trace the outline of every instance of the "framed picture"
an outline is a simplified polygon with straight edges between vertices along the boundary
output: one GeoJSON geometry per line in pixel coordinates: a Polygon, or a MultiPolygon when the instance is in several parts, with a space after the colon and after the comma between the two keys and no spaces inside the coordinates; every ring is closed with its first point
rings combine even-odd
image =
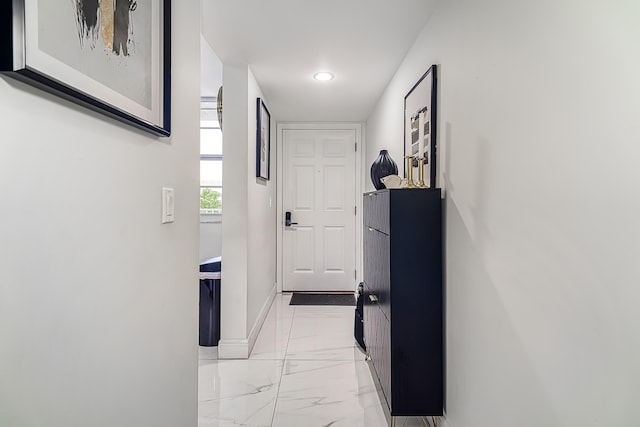
{"type": "Polygon", "coordinates": [[[0,7],[0,72],[13,77],[156,135],[169,136],[171,131],[170,96],[170,0],[6,0],[0,7]]]}
{"type": "Polygon", "coordinates": [[[261,178],[268,181],[270,177],[270,114],[264,102],[259,98],[257,98],[257,125],[256,148],[256,177],[261,178]]]}
{"type": "MultiPolygon", "coordinates": [[[[426,186],[432,188],[436,186],[437,128],[437,66],[433,64],[411,89],[404,99],[404,152],[405,156],[414,155],[413,168],[413,178],[419,177],[418,164],[417,158],[424,158],[425,163],[424,172],[426,186]]],[[[407,167],[405,162],[405,176],[407,176],[407,167]]]]}

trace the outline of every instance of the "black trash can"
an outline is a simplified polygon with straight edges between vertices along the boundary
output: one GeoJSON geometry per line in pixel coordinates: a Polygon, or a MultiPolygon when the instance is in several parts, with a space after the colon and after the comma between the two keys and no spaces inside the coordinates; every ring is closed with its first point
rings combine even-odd
{"type": "Polygon", "coordinates": [[[200,293],[199,316],[199,346],[217,346],[220,338],[220,297],[221,275],[221,257],[217,257],[208,259],[200,263],[200,293]]]}

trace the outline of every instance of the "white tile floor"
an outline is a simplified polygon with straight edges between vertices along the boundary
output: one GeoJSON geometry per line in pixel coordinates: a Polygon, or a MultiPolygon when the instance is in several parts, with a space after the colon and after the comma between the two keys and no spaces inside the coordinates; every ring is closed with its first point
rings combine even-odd
{"type": "MultiPolygon", "coordinates": [[[[199,369],[199,427],[249,426],[254,427],[313,427],[317,426],[348,427],[386,427],[388,422],[381,404],[379,394],[362,351],[356,345],[353,337],[354,307],[328,306],[289,306],[290,294],[278,294],[263,325],[250,358],[246,360],[215,360],[214,348],[202,348],[199,369]]],[[[426,426],[420,418],[396,418],[396,426],[426,426]]]]}

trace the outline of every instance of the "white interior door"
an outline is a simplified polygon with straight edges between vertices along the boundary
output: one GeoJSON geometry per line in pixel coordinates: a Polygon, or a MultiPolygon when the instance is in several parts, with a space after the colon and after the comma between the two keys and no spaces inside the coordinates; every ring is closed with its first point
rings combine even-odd
{"type": "Polygon", "coordinates": [[[356,269],[356,215],[355,208],[356,168],[355,129],[335,130],[283,129],[282,203],[284,220],[286,212],[290,212],[292,225],[283,227],[283,291],[353,291],[356,269]]]}

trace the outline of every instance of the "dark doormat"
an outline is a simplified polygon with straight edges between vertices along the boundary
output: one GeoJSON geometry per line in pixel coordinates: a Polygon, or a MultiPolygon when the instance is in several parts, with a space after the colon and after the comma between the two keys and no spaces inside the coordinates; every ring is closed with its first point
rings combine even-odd
{"type": "Polygon", "coordinates": [[[355,306],[355,296],[352,294],[328,294],[306,293],[294,293],[291,298],[290,305],[304,305],[327,306],[329,305],[334,306],[355,306]]]}

